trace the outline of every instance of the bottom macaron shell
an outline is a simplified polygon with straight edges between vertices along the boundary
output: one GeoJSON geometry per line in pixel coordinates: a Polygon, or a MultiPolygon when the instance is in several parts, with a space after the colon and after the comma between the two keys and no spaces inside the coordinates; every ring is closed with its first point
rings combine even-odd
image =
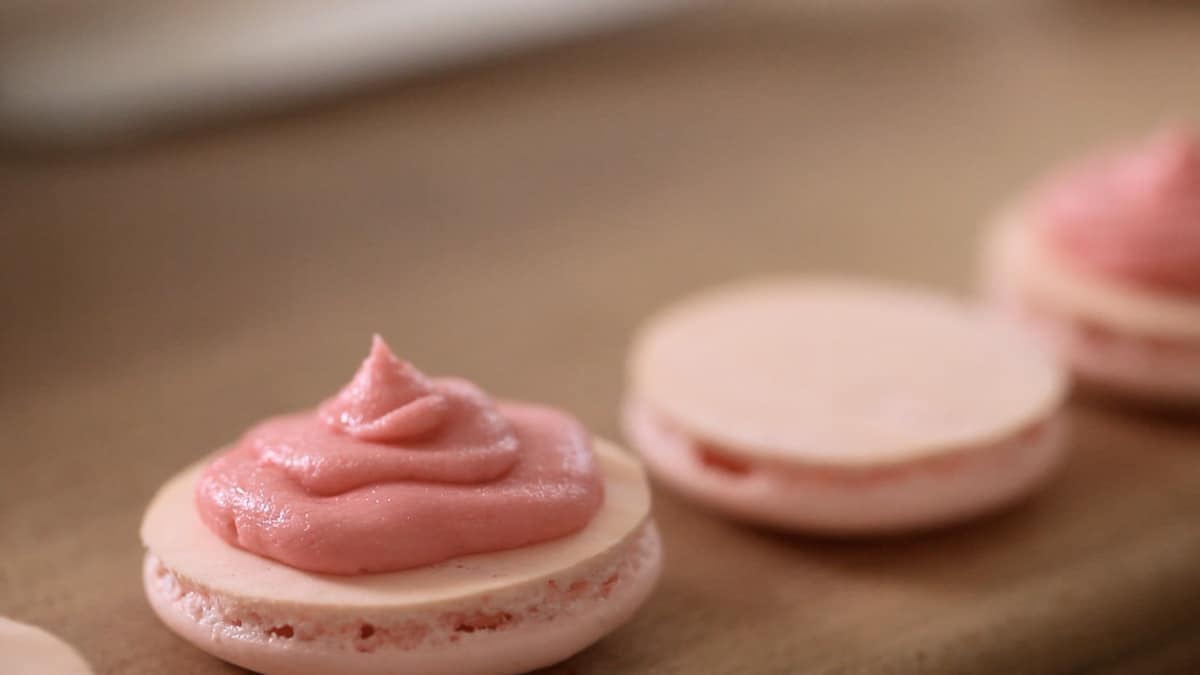
{"type": "Polygon", "coordinates": [[[629,620],[653,589],[661,570],[661,542],[654,522],[647,522],[612,560],[562,579],[554,579],[500,602],[480,597],[474,605],[451,610],[397,612],[392,619],[352,626],[350,632],[332,622],[328,627],[313,619],[302,623],[287,618],[255,615],[256,623],[240,618],[236,627],[221,620],[222,599],[178,579],[152,554],[146,555],[143,577],[146,593],[155,612],[168,627],[195,646],[219,658],[265,675],[405,675],[503,675],[521,673],[554,664],[578,653],[629,620]]]}
{"type": "Polygon", "coordinates": [[[734,471],[718,462],[706,461],[696,444],[678,429],[662,422],[649,407],[634,401],[625,406],[624,423],[627,437],[642,455],[649,469],[659,480],[684,495],[741,519],[783,528],[832,535],[861,535],[905,532],[953,524],[1007,507],[1030,494],[1050,477],[1065,455],[1065,421],[1058,413],[1038,424],[1038,433],[1017,436],[996,446],[913,462],[910,466],[895,466],[866,478],[860,469],[815,468],[741,467],[734,471]]]}

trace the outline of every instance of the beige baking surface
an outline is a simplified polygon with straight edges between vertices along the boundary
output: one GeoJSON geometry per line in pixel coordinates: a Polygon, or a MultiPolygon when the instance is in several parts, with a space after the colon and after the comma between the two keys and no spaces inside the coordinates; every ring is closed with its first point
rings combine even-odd
{"type": "MultiPolygon", "coordinates": [[[[1055,2],[953,3],[970,9],[903,11],[904,1],[857,13],[741,1],[668,25],[472,70],[323,108],[145,146],[83,156],[0,159],[0,613],[45,626],[77,646],[101,674],[237,673],[188,646],[158,624],[140,595],[138,526],[142,510],[159,484],[262,415],[311,404],[343,382],[374,330],[429,372],[467,374],[499,395],[559,402],[604,436],[614,436],[627,339],[647,313],[689,290],[753,272],[837,270],[966,288],[978,224],[1044,165],[1113,135],[1132,135],[1178,111],[1200,114],[1200,88],[1194,87],[1200,12],[1181,3],[1055,2]]],[[[654,508],[666,542],[667,567],[660,588],[635,621],[552,674],[827,673],[1185,673],[1200,668],[1200,423],[1173,423],[1076,403],[1077,449],[1060,482],[1021,510],[974,526],[915,539],[869,543],[814,541],[729,525],[659,491],[654,508]]]]}

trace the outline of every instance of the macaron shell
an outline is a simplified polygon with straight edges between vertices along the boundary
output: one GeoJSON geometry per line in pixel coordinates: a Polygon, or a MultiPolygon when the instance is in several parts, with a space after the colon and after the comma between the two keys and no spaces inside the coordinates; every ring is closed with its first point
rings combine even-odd
{"type": "Polygon", "coordinates": [[[1060,255],[1039,243],[1035,235],[1036,224],[1018,210],[1013,210],[1000,218],[988,233],[984,246],[985,285],[992,291],[1014,294],[1020,299],[1068,316],[1090,319],[1130,334],[1195,341],[1200,348],[1200,298],[1191,298],[1143,289],[1129,284],[1116,282],[1079,271],[1060,255]]]}
{"type": "MultiPolygon", "coordinates": [[[[479,630],[464,634],[451,634],[451,641],[364,652],[351,643],[334,644],[267,637],[261,635],[233,637],[207,621],[197,620],[195,608],[160,590],[160,566],[152,554],[147,554],[143,580],[152,609],[169,628],[199,648],[232,663],[269,675],[395,675],[401,673],[419,673],[423,675],[507,675],[531,671],[567,659],[625,623],[650,595],[661,572],[661,543],[653,521],[646,521],[615,555],[619,555],[618,567],[622,570],[622,581],[600,597],[577,602],[571,611],[537,622],[518,623],[496,631],[479,630]]],[[[485,596],[462,603],[465,612],[478,611],[478,607],[519,606],[538,601],[533,588],[525,588],[506,599],[485,596]]],[[[574,572],[585,579],[605,566],[597,565],[593,571],[586,566],[574,572]]],[[[581,582],[563,582],[564,589],[581,582]]]]}
{"type": "Polygon", "coordinates": [[[781,460],[838,466],[871,466],[897,464],[995,441],[1048,416],[1062,403],[1066,379],[1047,354],[1024,335],[957,300],[938,293],[900,285],[836,279],[768,279],[742,283],[702,293],[652,318],[635,342],[631,364],[633,394],[696,437],[743,452],[781,460]]]}
{"type": "Polygon", "coordinates": [[[1059,414],[1041,422],[1046,428],[1031,441],[1017,436],[993,447],[961,452],[955,457],[913,462],[912,466],[891,468],[888,474],[869,480],[857,479],[852,472],[839,481],[837,470],[816,470],[806,474],[802,469],[785,470],[775,466],[762,467],[736,476],[704,465],[692,440],[660,422],[648,407],[633,400],[625,406],[624,423],[627,435],[657,477],[679,493],[738,518],[789,529],[833,535],[863,535],[897,533],[948,525],[1000,509],[1024,497],[1044,483],[1061,464],[1065,454],[1065,421],[1059,414]]]}
{"type": "Polygon", "coordinates": [[[92,675],[92,671],[86,662],[70,645],[41,628],[0,617],[0,672],[16,675],[92,675]]]}

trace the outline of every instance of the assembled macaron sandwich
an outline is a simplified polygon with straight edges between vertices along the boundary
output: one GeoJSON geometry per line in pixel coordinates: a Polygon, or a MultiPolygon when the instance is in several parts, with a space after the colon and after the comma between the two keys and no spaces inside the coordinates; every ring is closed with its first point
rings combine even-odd
{"type": "Polygon", "coordinates": [[[650,593],[661,568],[661,542],[651,517],[648,486],[638,462],[606,441],[594,438],[573,417],[550,407],[491,399],[468,380],[428,377],[398,358],[379,337],[351,383],[315,409],[271,418],[255,426],[213,458],[186,469],[162,487],[148,508],[142,527],[145,591],[155,612],[169,628],[199,648],[229,662],[270,675],[499,674],[523,672],[555,663],[585,648],[630,618],[650,593]]]}
{"type": "Polygon", "coordinates": [[[898,284],[859,280],[797,277],[746,281],[699,293],[659,312],[644,325],[633,346],[624,418],[626,433],[658,480],[698,502],[744,520],[819,534],[858,535],[911,531],[965,520],[1010,505],[1045,483],[1067,451],[1062,406],[1066,379],[1052,358],[1032,340],[989,313],[944,293],[898,284]]]}

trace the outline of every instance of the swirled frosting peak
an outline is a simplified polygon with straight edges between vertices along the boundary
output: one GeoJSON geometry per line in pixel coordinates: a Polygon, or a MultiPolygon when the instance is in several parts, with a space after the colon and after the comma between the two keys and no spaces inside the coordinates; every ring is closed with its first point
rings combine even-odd
{"type": "Polygon", "coordinates": [[[371,352],[354,377],[338,394],[321,405],[317,413],[327,425],[357,439],[377,442],[400,441],[421,437],[441,425],[449,411],[449,399],[436,390],[432,381],[413,366],[396,358],[381,337],[376,335],[373,339],[371,352]]]}
{"type": "Polygon", "coordinates": [[[603,498],[602,482],[586,432],[575,419],[551,408],[492,400],[475,385],[457,378],[430,378],[397,357],[377,335],[369,355],[349,384],[315,410],[268,419],[247,431],[235,445],[211,463],[196,486],[197,511],[208,527],[230,544],[301,569],[340,574],[392,571],[432,564],[455,556],[504,550],[564,536],[582,528],[598,510],[603,498]]]}
{"type": "Polygon", "coordinates": [[[1175,293],[1200,294],[1200,139],[1184,128],[1171,128],[1136,146],[1097,156],[1054,176],[1037,195],[1034,213],[1046,242],[1080,267],[1106,278],[1175,293]]]}

